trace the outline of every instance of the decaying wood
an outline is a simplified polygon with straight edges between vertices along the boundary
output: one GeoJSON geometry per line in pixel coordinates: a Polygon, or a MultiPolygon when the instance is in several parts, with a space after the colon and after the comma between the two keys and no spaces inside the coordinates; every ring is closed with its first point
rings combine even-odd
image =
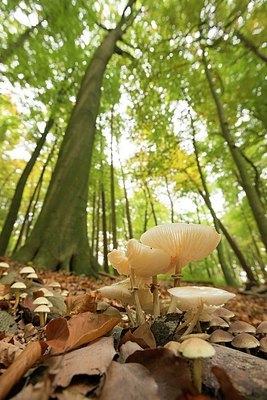
{"type": "Polygon", "coordinates": [[[234,386],[238,390],[244,395],[246,400],[267,400],[267,361],[258,357],[244,353],[243,352],[218,345],[213,345],[216,349],[216,353],[214,357],[204,362],[203,365],[204,385],[210,388],[217,390],[219,389],[218,383],[211,371],[212,366],[216,365],[223,368],[230,378],[234,386]]]}

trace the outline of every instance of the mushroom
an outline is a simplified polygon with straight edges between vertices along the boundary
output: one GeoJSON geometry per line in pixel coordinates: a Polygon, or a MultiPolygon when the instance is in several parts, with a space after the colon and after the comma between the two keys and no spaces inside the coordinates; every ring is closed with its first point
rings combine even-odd
{"type": "Polygon", "coordinates": [[[227,320],[232,318],[236,315],[233,312],[223,307],[220,307],[216,309],[213,313],[214,316],[220,317],[227,320]]]}
{"type": "Polygon", "coordinates": [[[234,337],[234,338],[231,343],[234,347],[242,349],[245,349],[248,354],[250,354],[250,349],[253,348],[260,346],[260,342],[253,336],[248,333],[241,333],[234,337]]]}
{"type": "Polygon", "coordinates": [[[18,306],[20,297],[20,294],[24,291],[22,290],[26,289],[26,285],[22,282],[16,282],[12,284],[10,288],[11,288],[12,292],[13,290],[15,294],[15,297],[14,310],[16,310],[18,306]]]}
{"type": "Polygon", "coordinates": [[[231,333],[228,332],[221,329],[218,329],[211,333],[209,340],[213,343],[216,343],[224,345],[226,343],[228,343],[232,341],[234,337],[231,333]]]}
{"type": "Polygon", "coordinates": [[[262,335],[267,335],[267,321],[262,321],[258,326],[256,329],[256,334],[261,336],[262,335]]]}
{"type": "Polygon", "coordinates": [[[202,382],[202,359],[211,357],[215,354],[215,350],[211,344],[200,338],[191,338],[182,342],[179,347],[179,352],[185,357],[194,360],[193,369],[193,377],[194,385],[201,394],[202,382]]]}
{"type": "Polygon", "coordinates": [[[260,340],[260,351],[266,353],[267,353],[267,338],[266,336],[261,339],[260,340]]]}
{"type": "Polygon", "coordinates": [[[34,279],[38,279],[38,275],[34,272],[35,273],[31,273],[27,275],[26,276],[26,282],[28,287],[30,287],[32,284],[32,280],[34,279]]]}
{"type": "Polygon", "coordinates": [[[20,275],[22,275],[22,277],[26,277],[28,274],[35,273],[34,267],[33,269],[31,266],[26,266],[24,267],[19,271],[20,275]]]}
{"type": "MultiPolygon", "coordinates": [[[[111,299],[115,299],[120,301],[125,307],[130,320],[133,325],[134,325],[133,317],[132,316],[130,310],[128,306],[131,305],[135,305],[134,294],[131,289],[131,284],[130,277],[126,279],[112,285],[103,287],[97,290],[104,296],[111,299]]],[[[139,287],[140,309],[142,314],[142,307],[146,311],[150,312],[152,307],[152,296],[149,288],[145,288],[141,286],[139,287]]],[[[137,321],[140,323],[140,320],[137,321]]]]}
{"type": "Polygon", "coordinates": [[[34,310],[34,312],[39,314],[40,320],[40,326],[43,327],[45,326],[46,321],[47,317],[47,313],[51,312],[50,311],[50,309],[47,305],[43,304],[40,304],[42,305],[38,305],[34,310]]]}
{"type": "MultiPolygon", "coordinates": [[[[126,256],[127,256],[130,268],[130,274],[134,292],[135,290],[135,276],[143,277],[148,279],[148,278],[152,277],[152,285],[151,287],[153,295],[154,313],[155,318],[160,315],[160,309],[158,288],[157,281],[157,275],[160,273],[165,273],[169,270],[171,262],[171,257],[167,253],[160,249],[147,246],[139,242],[135,239],[130,239],[127,244],[127,249],[126,256]]],[[[137,290],[134,295],[136,300],[138,301],[138,295],[137,290]]]]}
{"type": "Polygon", "coordinates": [[[49,305],[49,302],[51,305],[51,302],[45,297],[37,297],[33,302],[34,305],[49,305]]]}
{"type": "Polygon", "coordinates": [[[130,271],[129,263],[128,259],[123,252],[120,251],[116,249],[115,249],[108,253],[108,259],[112,266],[120,273],[118,274],[129,275],[130,271]]]}
{"type": "MultiPolygon", "coordinates": [[[[175,223],[155,226],[144,233],[141,237],[141,242],[146,245],[163,250],[171,256],[172,262],[168,272],[174,272],[174,287],[179,286],[180,285],[181,273],[182,268],[190,262],[199,260],[206,257],[215,249],[219,242],[221,237],[215,230],[213,227],[197,224],[175,223]]],[[[172,301],[170,307],[169,312],[174,312],[175,308],[175,301],[172,301]]]]}
{"type": "Polygon", "coordinates": [[[48,284],[47,285],[48,287],[54,289],[56,291],[61,292],[61,287],[60,283],[56,281],[53,281],[48,284]]]}
{"type": "Polygon", "coordinates": [[[183,287],[175,287],[167,290],[168,292],[176,298],[177,306],[183,311],[190,311],[189,315],[184,323],[178,327],[177,332],[181,330],[185,326],[189,325],[184,334],[185,335],[191,333],[198,321],[203,309],[204,305],[209,306],[219,306],[223,304],[235,296],[235,294],[229,292],[221,289],[209,287],[185,286],[183,287]]]}
{"type": "Polygon", "coordinates": [[[44,287],[41,288],[36,291],[41,291],[43,292],[43,296],[46,297],[52,297],[54,296],[53,292],[44,287]]]}
{"type": "Polygon", "coordinates": [[[0,279],[3,275],[4,276],[5,273],[7,273],[7,271],[10,267],[8,263],[4,262],[0,262],[0,279]]]}
{"type": "Polygon", "coordinates": [[[232,322],[229,327],[228,332],[235,334],[246,333],[251,333],[255,334],[256,332],[256,328],[250,324],[246,322],[237,320],[239,321],[232,322]]]}
{"type": "Polygon", "coordinates": [[[178,356],[179,354],[180,343],[175,341],[171,341],[167,342],[164,346],[164,348],[166,348],[173,352],[175,356],[178,356]]]}
{"type": "Polygon", "coordinates": [[[219,317],[215,317],[209,322],[209,326],[212,328],[218,328],[216,327],[223,328],[228,328],[229,326],[229,325],[223,318],[219,317]]]}

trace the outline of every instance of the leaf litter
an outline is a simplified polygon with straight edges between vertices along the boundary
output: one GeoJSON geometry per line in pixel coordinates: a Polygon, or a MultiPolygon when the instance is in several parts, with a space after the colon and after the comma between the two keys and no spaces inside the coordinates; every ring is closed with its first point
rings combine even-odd
{"type": "MultiPolygon", "coordinates": [[[[102,400],[138,399],[173,400],[199,400],[218,399],[214,393],[210,395],[200,394],[193,387],[191,375],[191,364],[177,356],[168,349],[156,346],[155,339],[148,323],[134,329],[129,329],[127,324],[116,316],[104,315],[96,311],[98,299],[97,288],[110,283],[109,279],[104,277],[102,281],[95,281],[89,278],[47,271],[40,274],[44,283],[49,279],[59,281],[62,289],[68,290],[70,294],[65,301],[59,293],[56,294],[53,304],[57,317],[52,317],[45,328],[40,328],[32,316],[32,293],[28,293],[27,300],[13,316],[11,307],[6,311],[12,317],[18,332],[3,329],[0,338],[0,399],[35,400],[55,399],[64,400],[95,398],[102,400]],[[25,324],[25,308],[32,320],[25,324]],[[24,387],[19,383],[23,381],[24,387]]],[[[244,398],[234,387],[229,377],[223,369],[212,369],[219,382],[221,392],[228,400],[240,400],[244,398]]],[[[252,322],[244,314],[248,298],[240,295],[236,299],[231,309],[236,313],[242,304],[242,319],[252,322]]],[[[256,311],[252,312],[254,322],[258,322],[261,299],[256,298],[254,303],[256,311]]],[[[115,301],[107,301],[120,311],[124,308],[115,301]]],[[[5,283],[1,288],[2,293],[6,293],[7,287],[5,283]]]]}

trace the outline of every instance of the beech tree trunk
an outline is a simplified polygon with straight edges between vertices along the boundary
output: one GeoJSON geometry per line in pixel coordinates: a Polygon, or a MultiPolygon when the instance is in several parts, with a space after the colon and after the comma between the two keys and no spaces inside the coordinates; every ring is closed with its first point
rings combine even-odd
{"type": "Polygon", "coordinates": [[[5,255],[13,229],[15,223],[17,218],[22,198],[26,183],[31,172],[40,153],[45,142],[47,136],[54,123],[54,118],[50,117],[46,124],[45,129],[42,135],[38,141],[29,161],[27,163],[21,175],[17,184],[15,192],[11,202],[7,216],[4,223],[3,228],[0,235],[0,255],[5,255]]]}
{"type": "Polygon", "coordinates": [[[103,245],[103,261],[104,271],[109,274],[108,257],[107,259],[108,249],[107,230],[106,211],[106,202],[104,186],[102,185],[101,195],[102,215],[102,225],[103,245]]]}
{"type": "Polygon", "coordinates": [[[248,173],[248,166],[237,145],[235,144],[234,139],[231,134],[220,97],[217,92],[213,81],[210,69],[209,69],[205,54],[205,50],[203,48],[203,61],[206,77],[210,88],[211,94],[216,106],[219,121],[221,128],[221,133],[227,144],[234,162],[238,170],[240,177],[242,186],[245,192],[262,240],[267,252],[267,217],[256,189],[252,182],[248,173]]]}
{"type": "Polygon", "coordinates": [[[31,235],[24,246],[16,253],[16,258],[24,262],[31,261],[35,264],[47,269],[54,270],[62,269],[96,276],[98,267],[91,259],[87,229],[87,214],[86,210],[88,195],[89,173],[91,158],[96,130],[95,126],[100,104],[101,88],[105,71],[108,63],[116,49],[116,44],[130,24],[131,20],[129,14],[125,15],[125,11],[130,11],[135,0],[130,0],[124,10],[121,19],[115,29],[109,31],[95,52],[88,66],[81,84],[74,109],[70,118],[57,161],[42,209],[31,235]]]}

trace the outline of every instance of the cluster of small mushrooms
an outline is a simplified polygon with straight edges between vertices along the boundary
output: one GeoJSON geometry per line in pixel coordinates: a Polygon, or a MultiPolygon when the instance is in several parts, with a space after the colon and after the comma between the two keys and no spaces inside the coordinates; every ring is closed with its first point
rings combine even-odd
{"type": "MultiPolygon", "coordinates": [[[[35,270],[32,266],[25,266],[19,270],[19,275],[14,283],[10,287],[10,293],[4,296],[4,298],[10,300],[14,299],[13,309],[15,313],[20,302],[28,296],[38,292],[37,297],[33,301],[34,309],[34,313],[39,315],[40,323],[41,327],[45,326],[47,320],[47,316],[53,307],[52,299],[56,291],[60,291],[62,296],[66,296],[68,293],[65,291],[61,291],[61,285],[57,282],[51,282],[46,285],[46,288],[39,285],[37,286],[33,284],[34,280],[38,281],[39,278],[35,270]]],[[[8,263],[4,262],[0,262],[0,271],[5,271],[1,273],[1,277],[7,276],[10,267],[8,263]]]]}
{"type": "MultiPolygon", "coordinates": [[[[201,392],[201,358],[212,357],[215,353],[215,349],[207,340],[213,343],[224,343],[230,340],[233,347],[247,348],[261,345],[255,337],[249,338],[255,344],[247,345],[248,332],[244,332],[239,328],[235,329],[235,321],[229,326],[229,319],[235,315],[222,306],[236,295],[224,290],[212,287],[180,286],[182,268],[190,262],[197,261],[206,257],[215,249],[220,240],[220,235],[211,227],[198,224],[173,223],[155,226],[144,233],[139,240],[130,239],[127,244],[127,248],[125,253],[115,249],[109,253],[108,258],[113,267],[122,275],[126,274],[127,278],[112,285],[103,287],[98,290],[106,298],[118,300],[125,306],[130,321],[134,326],[135,320],[130,306],[135,305],[136,315],[136,325],[145,323],[145,314],[152,314],[156,319],[163,313],[183,313],[183,321],[176,330],[176,342],[169,342],[165,345],[175,353],[194,360],[193,377],[196,388],[201,392]],[[159,301],[159,286],[157,280],[157,274],[170,274],[174,277],[174,287],[168,290],[171,296],[171,300],[167,310],[165,304],[159,301]],[[221,328],[209,334],[216,327],[221,328]],[[229,327],[228,333],[224,330],[229,327]],[[242,345],[244,340],[246,345],[242,345]]],[[[261,347],[266,347],[266,337],[263,337],[261,347]]],[[[260,325],[257,331],[262,332],[260,325]]],[[[265,329],[266,336],[266,325],[264,322],[265,329]]]]}

